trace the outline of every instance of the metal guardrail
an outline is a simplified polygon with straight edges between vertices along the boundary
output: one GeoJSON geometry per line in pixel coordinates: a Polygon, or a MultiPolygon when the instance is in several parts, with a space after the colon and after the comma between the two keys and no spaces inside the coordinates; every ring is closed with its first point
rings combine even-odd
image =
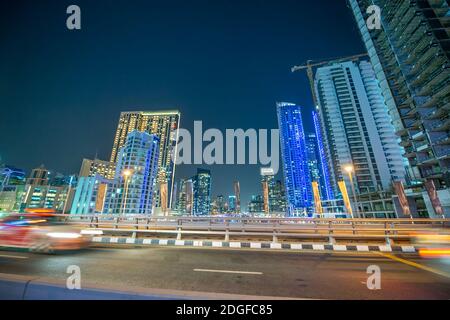
{"type": "Polygon", "coordinates": [[[336,240],[381,240],[391,245],[394,240],[411,240],[415,234],[450,228],[450,219],[351,219],[285,218],[245,217],[160,217],[134,216],[100,215],[60,215],[66,217],[67,221],[75,225],[80,225],[110,233],[132,233],[133,237],[144,236],[151,234],[169,234],[176,235],[176,239],[181,240],[184,235],[205,235],[223,237],[225,241],[230,241],[230,237],[243,237],[272,238],[272,242],[278,242],[279,238],[318,239],[326,240],[330,243],[336,243],[336,240]]]}

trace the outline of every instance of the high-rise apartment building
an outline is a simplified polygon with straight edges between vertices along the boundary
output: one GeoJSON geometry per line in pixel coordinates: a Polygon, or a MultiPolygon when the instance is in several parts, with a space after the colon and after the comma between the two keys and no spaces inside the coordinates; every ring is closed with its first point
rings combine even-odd
{"type": "Polygon", "coordinates": [[[83,159],[81,168],[79,173],[79,177],[95,177],[97,174],[107,179],[114,179],[115,173],[115,163],[110,162],[97,159],[92,160],[88,159],[83,159]]]}
{"type": "Polygon", "coordinates": [[[333,63],[317,69],[315,80],[315,88],[318,99],[319,111],[324,127],[327,144],[325,148],[327,152],[333,185],[336,186],[338,181],[345,180],[349,190],[353,189],[348,175],[344,169],[350,165],[354,173],[354,189],[357,194],[374,192],[391,189],[393,181],[403,181],[405,177],[405,172],[401,149],[398,143],[381,91],[370,63],[365,60],[358,63],[354,62],[333,63]]]}
{"type": "Polygon", "coordinates": [[[378,79],[397,133],[405,150],[414,178],[433,181],[437,189],[450,188],[449,170],[450,164],[450,55],[449,22],[450,8],[447,0],[420,0],[416,1],[406,0],[348,0],[378,79]],[[381,28],[370,30],[366,22],[370,16],[366,12],[369,5],[377,5],[381,10],[381,28]]]}
{"type": "Polygon", "coordinates": [[[35,186],[36,185],[40,186],[44,186],[49,184],[49,180],[50,172],[42,165],[38,168],[33,169],[29,177],[26,181],[26,184],[35,186]]]}
{"type": "Polygon", "coordinates": [[[201,169],[197,169],[197,174],[192,178],[193,184],[194,197],[193,210],[194,215],[209,215],[211,207],[211,174],[209,170],[201,169]]]}
{"type": "Polygon", "coordinates": [[[70,212],[72,214],[90,214],[103,213],[105,209],[106,198],[108,193],[114,186],[113,180],[109,180],[97,173],[95,176],[85,176],[79,177],[75,193],[70,212]]]}
{"type": "Polygon", "coordinates": [[[161,200],[165,200],[170,209],[174,184],[175,170],[175,162],[171,155],[176,155],[176,131],[179,127],[180,117],[180,111],[152,111],[122,112],[120,116],[118,127],[116,132],[110,162],[117,163],[120,148],[124,145],[128,134],[134,130],[142,132],[146,132],[159,138],[158,178],[155,195],[155,206],[161,207],[161,200]],[[163,193],[164,199],[160,198],[163,193]]]}
{"type": "Polygon", "coordinates": [[[282,102],[277,104],[278,123],[280,132],[281,152],[283,163],[283,169],[288,209],[288,214],[292,215],[305,213],[306,211],[310,211],[312,203],[311,182],[308,167],[306,145],[305,135],[303,125],[301,107],[295,104],[282,102]]]}
{"type": "Polygon", "coordinates": [[[119,150],[117,161],[115,180],[115,184],[112,192],[108,195],[105,207],[106,213],[125,214],[153,214],[153,202],[154,192],[158,170],[159,148],[159,139],[156,135],[152,135],[145,132],[135,130],[128,134],[124,145],[119,150]]]}

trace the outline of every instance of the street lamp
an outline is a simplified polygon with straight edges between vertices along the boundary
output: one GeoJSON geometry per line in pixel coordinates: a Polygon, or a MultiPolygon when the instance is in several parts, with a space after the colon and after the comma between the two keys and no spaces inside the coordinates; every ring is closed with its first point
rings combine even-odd
{"type": "Polygon", "coordinates": [[[129,178],[133,175],[133,171],[130,169],[125,169],[122,173],[123,178],[124,176],[125,184],[125,190],[124,197],[122,201],[124,203],[122,207],[123,213],[126,208],[127,194],[128,194],[129,178]]]}
{"type": "Polygon", "coordinates": [[[352,191],[354,199],[355,207],[357,215],[359,218],[359,213],[358,202],[354,185],[353,180],[354,166],[350,164],[344,167],[344,170],[348,173],[352,191]]]}

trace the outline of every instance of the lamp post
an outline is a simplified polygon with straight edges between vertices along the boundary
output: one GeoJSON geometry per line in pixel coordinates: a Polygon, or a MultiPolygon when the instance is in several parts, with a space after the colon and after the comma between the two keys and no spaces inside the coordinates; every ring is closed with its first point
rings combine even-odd
{"type": "Polygon", "coordinates": [[[125,190],[124,197],[122,202],[124,203],[122,207],[122,213],[124,213],[125,208],[126,210],[127,194],[128,194],[129,178],[133,175],[133,171],[130,169],[126,169],[122,172],[122,176],[124,177],[125,186],[125,190]]]}
{"type": "Polygon", "coordinates": [[[353,165],[346,165],[344,168],[344,170],[348,173],[352,191],[354,199],[355,207],[357,216],[360,217],[358,205],[358,202],[354,185],[353,181],[353,177],[354,169],[353,165]]]}

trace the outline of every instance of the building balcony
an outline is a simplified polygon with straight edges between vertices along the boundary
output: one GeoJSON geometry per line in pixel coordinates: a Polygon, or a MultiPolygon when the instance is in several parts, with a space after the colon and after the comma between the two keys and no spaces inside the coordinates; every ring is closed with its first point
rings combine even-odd
{"type": "Polygon", "coordinates": [[[434,147],[435,151],[436,157],[441,158],[446,158],[450,157],[450,145],[437,145],[434,147]]]}

